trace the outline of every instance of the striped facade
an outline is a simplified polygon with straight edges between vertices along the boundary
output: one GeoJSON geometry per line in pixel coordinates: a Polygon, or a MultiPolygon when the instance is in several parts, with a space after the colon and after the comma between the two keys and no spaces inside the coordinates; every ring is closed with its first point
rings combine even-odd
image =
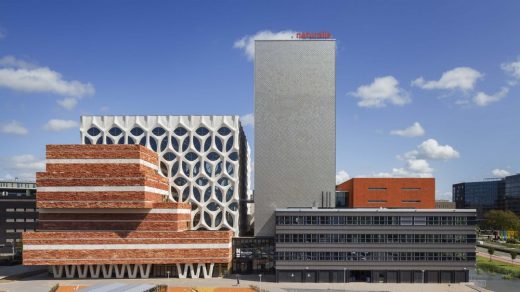
{"type": "Polygon", "coordinates": [[[168,267],[168,275],[183,277],[210,277],[219,272],[214,269],[216,263],[222,273],[231,260],[231,243],[232,231],[191,231],[191,204],[174,202],[169,199],[169,180],[158,172],[158,159],[156,153],[140,145],[47,145],[46,172],[37,173],[37,203],[40,213],[37,231],[24,233],[23,238],[24,249],[23,258],[24,265],[49,265],[55,277],[94,277],[142,277],[157,276],[156,271],[168,267]]]}

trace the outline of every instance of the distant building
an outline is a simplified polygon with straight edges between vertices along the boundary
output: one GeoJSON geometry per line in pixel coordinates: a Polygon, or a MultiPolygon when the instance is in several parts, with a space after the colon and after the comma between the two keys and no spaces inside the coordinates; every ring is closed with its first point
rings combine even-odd
{"type": "Polygon", "coordinates": [[[507,210],[514,212],[518,216],[520,216],[520,173],[515,175],[508,176],[504,178],[505,184],[505,191],[503,203],[503,208],[507,210]]]}
{"type": "Polygon", "coordinates": [[[438,209],[456,209],[456,205],[455,202],[452,202],[448,200],[436,200],[435,203],[435,208],[438,209]]]}
{"type": "Polygon", "coordinates": [[[11,180],[7,181],[0,181],[0,257],[9,257],[11,258],[21,251],[21,233],[25,231],[31,231],[35,230],[38,214],[36,208],[36,184],[33,182],[11,180]]]}
{"type": "Polygon", "coordinates": [[[491,210],[510,210],[520,217],[520,174],[516,174],[500,179],[488,180],[476,182],[464,182],[453,185],[453,200],[456,204],[456,208],[460,209],[464,208],[477,209],[477,220],[483,220],[485,213],[491,210]]]}
{"type": "Polygon", "coordinates": [[[427,208],[431,209],[435,208],[435,178],[353,178],[341,184],[336,187],[336,207],[361,208],[409,208],[422,209],[427,208]]]}

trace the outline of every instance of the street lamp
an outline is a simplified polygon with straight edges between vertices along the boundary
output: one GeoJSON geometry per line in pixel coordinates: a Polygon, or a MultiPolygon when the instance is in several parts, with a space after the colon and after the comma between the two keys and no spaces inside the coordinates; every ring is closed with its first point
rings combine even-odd
{"type": "Polygon", "coordinates": [[[167,276],[169,280],[170,271],[165,272],[167,273],[167,276]]]}
{"type": "Polygon", "coordinates": [[[344,272],[344,284],[346,284],[346,268],[343,268],[344,272]]]}
{"type": "Polygon", "coordinates": [[[464,269],[464,277],[465,277],[464,281],[467,282],[468,282],[467,272],[467,268],[465,266],[464,269]]]}
{"type": "Polygon", "coordinates": [[[259,280],[261,284],[262,281],[262,274],[257,275],[259,276],[259,280]]]}
{"type": "Polygon", "coordinates": [[[424,285],[424,274],[425,270],[422,270],[422,282],[424,285]]]}

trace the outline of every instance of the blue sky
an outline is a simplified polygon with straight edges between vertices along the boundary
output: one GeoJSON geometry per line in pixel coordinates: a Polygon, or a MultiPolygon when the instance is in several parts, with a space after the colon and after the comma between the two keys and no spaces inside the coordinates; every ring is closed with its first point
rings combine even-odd
{"type": "MultiPolygon", "coordinates": [[[[78,116],[85,114],[235,114],[243,116],[253,112],[253,65],[244,46],[259,33],[273,37],[297,31],[330,31],[337,40],[337,168],[340,177],[371,176],[434,176],[437,180],[437,197],[450,199],[451,185],[456,182],[474,180],[520,172],[518,149],[520,142],[520,33],[520,1],[461,1],[85,1],[8,1],[0,1],[0,109],[0,178],[27,177],[43,165],[45,144],[79,143],[78,116]]],[[[253,145],[253,126],[245,126],[249,141],[253,145]]]]}

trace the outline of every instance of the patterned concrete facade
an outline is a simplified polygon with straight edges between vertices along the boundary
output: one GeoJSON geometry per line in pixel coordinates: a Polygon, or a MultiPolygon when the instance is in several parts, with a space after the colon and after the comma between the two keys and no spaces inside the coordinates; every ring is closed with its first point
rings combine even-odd
{"type": "Polygon", "coordinates": [[[237,236],[242,229],[247,228],[247,201],[249,197],[249,149],[238,116],[81,116],[81,140],[83,144],[141,144],[157,154],[158,160],[151,162],[158,166],[161,173],[169,179],[170,189],[170,200],[177,202],[188,202],[192,204],[191,217],[193,229],[218,230],[233,230],[237,236]]]}
{"type": "Polygon", "coordinates": [[[174,265],[178,276],[209,277],[213,275],[214,264],[227,266],[231,260],[231,243],[232,231],[191,231],[191,204],[170,201],[168,179],[158,172],[156,153],[140,145],[47,145],[47,171],[37,173],[37,205],[41,213],[37,231],[23,233],[23,265],[49,265],[55,277],[148,277],[153,266],[174,265]]]}

